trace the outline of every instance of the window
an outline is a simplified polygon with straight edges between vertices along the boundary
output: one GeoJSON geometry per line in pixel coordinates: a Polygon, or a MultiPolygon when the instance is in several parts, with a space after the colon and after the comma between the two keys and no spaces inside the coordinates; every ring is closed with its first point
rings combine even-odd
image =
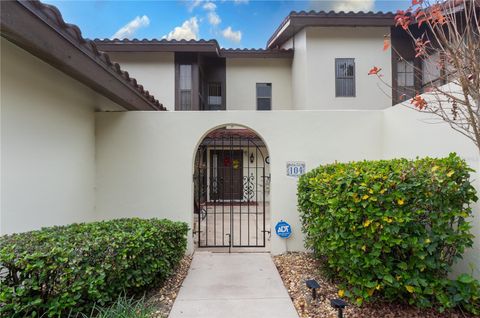
{"type": "Polygon", "coordinates": [[[439,52],[435,52],[422,60],[422,83],[423,85],[427,85],[436,81],[440,78],[441,74],[441,67],[440,69],[441,61],[439,52]]]}
{"type": "Polygon", "coordinates": [[[221,83],[217,82],[213,82],[208,84],[208,102],[209,110],[220,110],[222,106],[222,104],[221,83]]]}
{"type": "Polygon", "coordinates": [[[272,84],[270,83],[257,83],[256,86],[257,106],[257,110],[271,110],[272,98],[272,84]]]}
{"type": "Polygon", "coordinates": [[[414,71],[413,60],[404,60],[402,59],[397,62],[397,87],[398,93],[397,93],[399,101],[403,101],[414,97],[415,93],[415,89],[414,80],[415,76],[414,71]]]}
{"type": "Polygon", "coordinates": [[[179,76],[180,102],[180,106],[179,110],[192,110],[192,65],[179,65],[179,76]]]}
{"type": "Polygon", "coordinates": [[[335,63],[336,97],[355,97],[355,63],[353,58],[336,58],[335,63]]]}

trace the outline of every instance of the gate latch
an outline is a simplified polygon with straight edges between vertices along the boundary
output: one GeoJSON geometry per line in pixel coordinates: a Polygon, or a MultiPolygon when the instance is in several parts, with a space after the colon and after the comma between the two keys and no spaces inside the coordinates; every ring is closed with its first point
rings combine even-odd
{"type": "Polygon", "coordinates": [[[229,253],[231,253],[232,242],[231,239],[231,233],[228,233],[224,235],[228,236],[228,240],[229,244],[228,243],[229,253]]]}
{"type": "Polygon", "coordinates": [[[271,231],[269,230],[263,230],[260,232],[264,233],[268,233],[268,240],[272,239],[271,238],[271,231]]]}

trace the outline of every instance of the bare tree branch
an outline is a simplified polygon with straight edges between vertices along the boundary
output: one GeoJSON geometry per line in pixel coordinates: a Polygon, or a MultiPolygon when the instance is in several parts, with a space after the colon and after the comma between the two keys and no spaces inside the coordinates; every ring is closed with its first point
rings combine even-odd
{"type": "MultiPolygon", "coordinates": [[[[402,28],[415,46],[416,59],[421,59],[421,63],[413,63],[403,56],[396,48],[392,46],[392,51],[414,69],[414,75],[417,83],[423,83],[422,91],[416,92],[414,97],[405,105],[423,113],[428,113],[442,121],[448,123],[452,129],[460,133],[471,140],[480,152],[480,0],[414,0],[411,7],[404,11],[398,11],[395,20],[396,25],[402,28]]],[[[380,73],[381,68],[375,67],[368,73],[378,77],[382,83],[393,90],[397,89],[396,95],[402,94],[397,85],[391,85],[385,81],[380,73]]]]}

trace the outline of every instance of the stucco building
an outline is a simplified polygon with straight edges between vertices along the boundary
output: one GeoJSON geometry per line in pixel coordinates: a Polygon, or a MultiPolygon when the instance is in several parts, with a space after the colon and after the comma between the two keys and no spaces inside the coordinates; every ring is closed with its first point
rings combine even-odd
{"type": "MultiPolygon", "coordinates": [[[[421,114],[394,105],[428,85],[435,78],[417,79],[409,63],[424,63],[414,59],[413,48],[393,26],[393,13],[293,12],[280,24],[263,49],[224,49],[214,40],[185,41],[149,40],[85,40],[76,26],[66,24],[56,8],[33,1],[14,1],[1,3],[1,73],[1,129],[2,171],[1,234],[19,232],[57,224],[123,217],[155,217],[186,221],[192,226],[188,248],[249,249],[275,253],[303,249],[301,228],[296,206],[296,175],[322,164],[339,161],[425,156],[443,156],[455,150],[475,168],[479,167],[477,153],[467,140],[444,125],[426,125],[421,114]],[[272,233],[279,220],[287,221],[292,227],[292,236],[286,240],[272,233]],[[385,84],[367,75],[373,65],[382,65],[385,84]],[[391,34],[394,49],[382,50],[385,34],[391,34]],[[406,61],[398,58],[397,50],[413,58],[406,61]]],[[[478,238],[473,252],[467,255],[465,262],[480,264],[478,238]]],[[[478,218],[473,222],[477,234],[480,227],[478,218]]]]}

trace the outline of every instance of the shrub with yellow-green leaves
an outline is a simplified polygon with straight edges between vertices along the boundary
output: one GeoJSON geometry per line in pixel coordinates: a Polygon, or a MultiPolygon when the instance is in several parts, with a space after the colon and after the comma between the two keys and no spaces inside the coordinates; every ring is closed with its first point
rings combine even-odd
{"type": "Polygon", "coordinates": [[[476,192],[470,181],[471,170],[465,162],[454,153],[444,159],[426,158],[414,160],[402,159],[331,164],[318,167],[300,178],[298,188],[298,203],[302,221],[306,247],[312,249],[318,257],[325,260],[325,272],[343,281],[338,295],[347,297],[358,304],[380,298],[388,300],[402,300],[421,307],[436,307],[442,310],[459,306],[473,313],[480,312],[480,283],[467,274],[460,275],[454,282],[447,278],[452,266],[473,243],[473,236],[470,231],[471,226],[468,220],[472,213],[470,204],[477,200],[476,192]]]}

